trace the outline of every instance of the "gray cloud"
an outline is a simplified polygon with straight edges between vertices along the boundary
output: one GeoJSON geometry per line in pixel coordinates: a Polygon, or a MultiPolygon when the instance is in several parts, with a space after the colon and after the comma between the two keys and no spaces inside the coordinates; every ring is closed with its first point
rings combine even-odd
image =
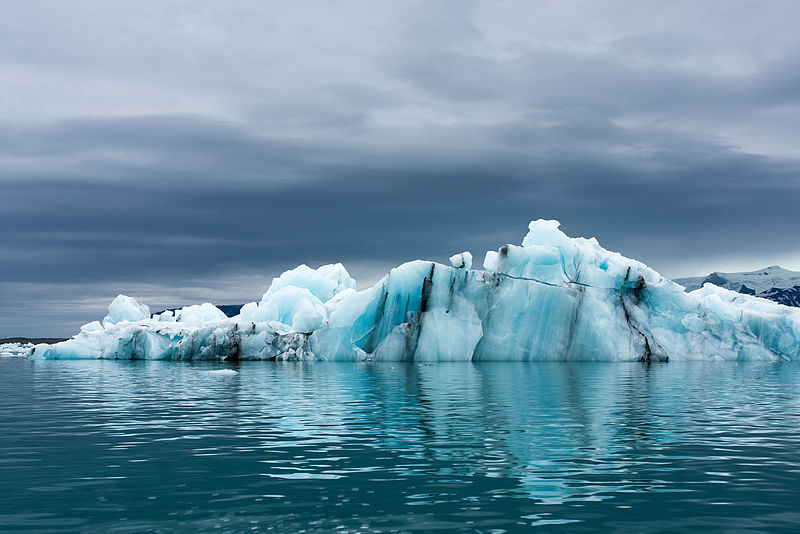
{"type": "Polygon", "coordinates": [[[88,1],[0,5],[0,335],[63,335],[94,318],[117,292],[129,292],[156,307],[208,300],[235,302],[258,298],[269,278],[299,263],[343,262],[367,282],[399,262],[419,257],[441,260],[465,248],[477,254],[521,239],[530,218],[558,218],[571,235],[596,235],[605,246],[638,258],[671,276],[759,267],[773,262],[800,269],[796,235],[800,177],[796,132],[800,122],[800,40],[793,26],[800,9],[793,3],[671,3],[565,5],[560,3],[407,2],[381,6],[357,2],[330,4],[165,2],[136,4],[88,1]]]}

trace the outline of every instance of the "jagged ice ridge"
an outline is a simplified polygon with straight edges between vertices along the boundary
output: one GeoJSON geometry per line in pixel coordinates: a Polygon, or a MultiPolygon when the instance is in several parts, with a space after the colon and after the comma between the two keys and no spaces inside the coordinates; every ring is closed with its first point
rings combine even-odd
{"type": "Polygon", "coordinates": [[[313,269],[302,265],[275,278],[260,302],[247,303],[232,319],[208,303],[150,316],[149,308],[122,294],[112,302],[104,321],[88,323],[72,339],[52,345],[37,345],[30,353],[31,358],[189,359],[248,360],[402,360],[425,361],[464,360],[596,360],[661,361],[703,359],[742,360],[800,360],[800,310],[707,284],[691,293],[639,262],[602,248],[595,239],[571,238],[560,231],[558,221],[539,220],[531,222],[521,246],[507,245],[486,253],[483,270],[472,270],[472,255],[467,252],[451,256],[451,266],[425,261],[413,261],[395,268],[373,287],[357,292],[355,282],[340,263],[313,269]]]}

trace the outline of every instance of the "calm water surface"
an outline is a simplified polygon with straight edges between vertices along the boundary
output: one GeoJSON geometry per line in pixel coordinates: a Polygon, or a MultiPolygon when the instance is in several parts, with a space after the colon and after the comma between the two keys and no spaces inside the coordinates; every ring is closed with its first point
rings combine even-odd
{"type": "Polygon", "coordinates": [[[671,363],[658,365],[630,364],[506,363],[417,365],[254,362],[235,366],[162,362],[38,362],[9,358],[0,360],[0,530],[7,532],[331,532],[430,531],[501,532],[538,531],[732,532],[800,530],[800,364],[671,363]]]}

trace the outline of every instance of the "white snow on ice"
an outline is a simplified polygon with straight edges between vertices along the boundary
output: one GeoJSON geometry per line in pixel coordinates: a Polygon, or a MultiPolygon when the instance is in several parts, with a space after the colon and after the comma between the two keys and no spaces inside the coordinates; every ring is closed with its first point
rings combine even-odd
{"type": "Polygon", "coordinates": [[[29,356],[30,352],[34,345],[30,343],[0,343],[0,358],[5,357],[24,357],[29,356]]]}

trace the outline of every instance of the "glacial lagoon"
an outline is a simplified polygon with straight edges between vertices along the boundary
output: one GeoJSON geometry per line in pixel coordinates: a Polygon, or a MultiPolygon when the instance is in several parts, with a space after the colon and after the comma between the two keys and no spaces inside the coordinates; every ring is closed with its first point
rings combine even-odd
{"type": "Polygon", "coordinates": [[[727,532],[785,531],[800,525],[800,366],[795,362],[712,362],[648,363],[511,362],[459,363],[300,362],[34,361],[23,358],[1,358],[0,365],[0,524],[5,532],[494,532],[548,531],[727,532]]]}

